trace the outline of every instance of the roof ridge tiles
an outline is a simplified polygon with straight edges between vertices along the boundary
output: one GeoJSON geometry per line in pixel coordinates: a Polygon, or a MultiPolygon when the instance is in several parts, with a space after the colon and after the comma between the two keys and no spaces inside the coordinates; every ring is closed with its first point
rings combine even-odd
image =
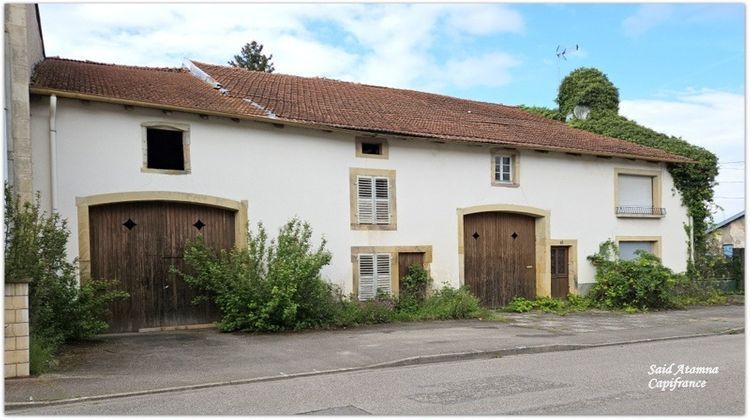
{"type": "Polygon", "coordinates": [[[184,69],[180,67],[156,67],[144,66],[126,65],[114,63],[107,63],[88,60],[82,60],[66,58],[57,56],[47,57],[44,60],[53,60],[65,62],[78,63],[111,67],[126,69],[142,70],[147,71],[174,72],[185,73],[184,69]]]}

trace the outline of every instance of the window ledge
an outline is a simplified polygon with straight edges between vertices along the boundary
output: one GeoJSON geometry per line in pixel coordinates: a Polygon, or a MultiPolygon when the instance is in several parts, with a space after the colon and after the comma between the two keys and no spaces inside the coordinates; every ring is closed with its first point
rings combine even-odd
{"type": "Polygon", "coordinates": [[[521,185],[517,183],[511,183],[494,181],[492,182],[492,186],[497,187],[516,188],[517,188],[521,185]]]}
{"type": "Polygon", "coordinates": [[[351,223],[351,230],[374,230],[393,231],[397,230],[396,224],[361,224],[351,223]]]}
{"type": "Polygon", "coordinates": [[[187,175],[191,173],[191,170],[188,169],[184,170],[161,169],[149,168],[145,168],[141,167],[141,172],[146,173],[160,174],[171,175],[187,175]]]}

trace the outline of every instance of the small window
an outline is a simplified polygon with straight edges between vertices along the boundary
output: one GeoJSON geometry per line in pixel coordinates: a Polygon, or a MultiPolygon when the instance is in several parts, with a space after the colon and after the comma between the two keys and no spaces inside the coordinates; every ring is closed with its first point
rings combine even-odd
{"type": "Polygon", "coordinates": [[[505,183],[513,183],[513,160],[512,156],[495,156],[495,181],[505,183]]]}
{"type": "Polygon", "coordinates": [[[167,174],[185,174],[190,173],[189,144],[189,127],[184,124],[177,124],[158,122],[142,123],[143,133],[143,172],[149,172],[167,174]]]}
{"type": "Polygon", "coordinates": [[[519,156],[517,151],[501,149],[493,152],[491,161],[492,165],[491,175],[492,185],[496,186],[511,187],[519,187],[519,170],[518,166],[519,162],[519,156]]]}
{"type": "Polygon", "coordinates": [[[385,139],[370,137],[357,137],[355,142],[356,148],[356,156],[359,157],[369,158],[388,159],[388,144],[385,139]]]}
{"type": "Polygon", "coordinates": [[[389,295],[392,293],[391,286],[391,255],[387,253],[380,253],[376,254],[358,254],[358,276],[359,280],[358,291],[358,296],[359,300],[364,300],[373,299],[380,293],[389,295]]]}
{"type": "Polygon", "coordinates": [[[626,261],[637,259],[636,251],[641,250],[645,251],[649,253],[654,254],[654,249],[655,241],[620,241],[618,245],[619,245],[619,256],[621,260],[628,260],[626,261]]]}
{"type": "Polygon", "coordinates": [[[362,145],[362,154],[369,155],[382,155],[382,144],[380,143],[369,143],[363,142],[362,145]]]}
{"type": "Polygon", "coordinates": [[[151,169],[184,170],[184,157],[182,133],[181,131],[166,130],[153,128],[147,128],[147,167],[151,169]]]}
{"type": "Polygon", "coordinates": [[[729,258],[733,257],[733,251],[734,249],[733,244],[723,244],[723,252],[724,256],[729,258]]]}

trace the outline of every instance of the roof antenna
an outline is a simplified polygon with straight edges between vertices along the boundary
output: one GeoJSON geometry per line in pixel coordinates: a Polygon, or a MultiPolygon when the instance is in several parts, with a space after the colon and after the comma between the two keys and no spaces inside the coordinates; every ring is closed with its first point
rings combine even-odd
{"type": "Polygon", "coordinates": [[[561,83],[560,66],[560,60],[568,61],[567,60],[566,54],[574,52],[579,50],[579,45],[575,43],[575,46],[571,47],[563,47],[560,45],[557,46],[555,53],[557,58],[557,62],[558,82],[561,83]]]}

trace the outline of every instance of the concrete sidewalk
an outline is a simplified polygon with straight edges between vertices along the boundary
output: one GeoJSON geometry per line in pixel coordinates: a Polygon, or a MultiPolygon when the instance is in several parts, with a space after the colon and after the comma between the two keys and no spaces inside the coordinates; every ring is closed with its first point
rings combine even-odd
{"type": "Polygon", "coordinates": [[[522,314],[507,314],[508,321],[454,321],[392,324],[352,329],[275,334],[223,334],[213,330],[201,330],[128,334],[101,337],[94,341],[68,347],[56,371],[34,378],[5,380],[5,403],[30,403],[126,393],[150,392],[178,387],[213,386],[238,381],[271,380],[293,375],[304,375],[337,370],[411,364],[460,358],[487,357],[530,352],[568,350],[587,346],[725,333],[744,328],[744,306],[729,306],[699,307],[686,310],[631,314],[594,311],[564,316],[538,313],[522,314]]]}

